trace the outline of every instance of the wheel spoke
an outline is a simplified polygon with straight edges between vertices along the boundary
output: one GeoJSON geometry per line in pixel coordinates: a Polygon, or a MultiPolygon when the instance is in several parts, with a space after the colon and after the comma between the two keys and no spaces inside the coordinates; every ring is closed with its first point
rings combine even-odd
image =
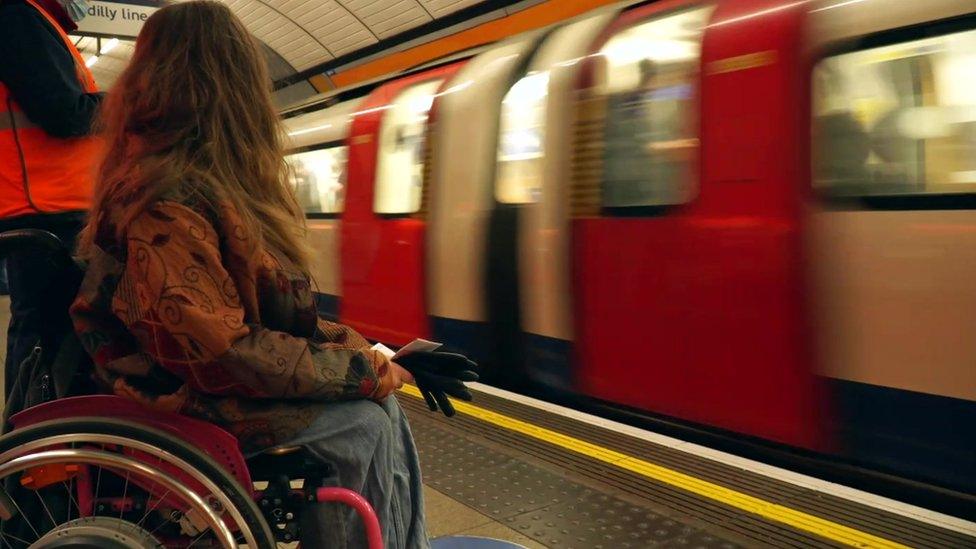
{"type": "MultiPolygon", "coordinates": [[[[68,481],[62,483],[65,487],[67,494],[66,502],[67,508],[65,517],[66,521],[71,520],[72,515],[71,512],[71,505],[73,501],[75,501],[73,494],[75,479],[73,475],[68,481]]],[[[73,442],[68,447],[72,449],[77,449],[77,444],[73,442]]],[[[80,515],[80,506],[75,503],[80,515]]],[[[78,471],[80,475],[82,470],[80,465],[78,471]]]]}
{"type": "Polygon", "coordinates": [[[51,521],[52,528],[56,527],[58,524],[43,498],[40,494],[40,490],[33,490],[33,491],[40,502],[51,521]]]}
{"type": "MultiPolygon", "coordinates": [[[[167,523],[167,520],[163,519],[165,520],[161,520],[159,524],[150,532],[150,535],[154,535],[156,531],[158,531],[161,527],[167,523]]],[[[170,521],[168,522],[173,522],[171,517],[170,521]]]]}
{"type": "Polygon", "coordinates": [[[123,484],[123,492],[122,497],[120,501],[120,510],[119,519],[122,520],[125,508],[126,499],[130,476],[130,471],[126,471],[124,486],[123,484]]]}
{"type": "Polygon", "coordinates": [[[206,530],[202,532],[196,537],[193,540],[187,547],[187,549],[191,548],[207,534],[206,530]]]}
{"type": "MultiPolygon", "coordinates": [[[[38,539],[41,537],[38,531],[34,526],[30,519],[23,511],[17,503],[16,499],[11,496],[10,500],[14,505],[18,512],[18,516],[22,517],[34,534],[38,539]]],[[[3,533],[6,535],[11,535],[9,534],[3,533]]]]}
{"type": "Polygon", "coordinates": [[[75,487],[75,482],[73,477],[69,482],[64,482],[63,484],[66,490],[68,496],[67,499],[67,510],[66,519],[70,520],[72,516],[71,509],[74,503],[75,508],[79,510],[79,517],[81,512],[81,508],[77,500],[74,495],[75,487]]]}
{"type": "Polygon", "coordinates": [[[4,532],[0,532],[0,538],[4,543],[12,548],[13,544],[6,540],[8,537],[27,546],[31,545],[31,543],[11,534],[4,532]]]}
{"type": "Polygon", "coordinates": [[[100,482],[102,474],[102,466],[97,466],[98,470],[95,488],[93,496],[93,501],[96,501],[98,499],[99,493],[100,482]]]}
{"type": "Polygon", "coordinates": [[[167,497],[171,492],[170,490],[166,490],[166,491],[161,497],[157,498],[155,502],[148,508],[141,519],[139,520],[138,525],[141,526],[155,508],[161,503],[163,499],[167,497]]]}
{"type": "MultiPolygon", "coordinates": [[[[153,504],[147,508],[144,514],[137,524],[141,526],[151,513],[159,504],[162,500],[170,494],[170,490],[166,490],[163,496],[157,498],[153,504]]],[[[148,498],[151,499],[156,488],[157,484],[154,480],[151,484],[148,491],[148,498]]],[[[158,457],[156,459],[157,465],[163,465],[163,460],[158,457]]]]}

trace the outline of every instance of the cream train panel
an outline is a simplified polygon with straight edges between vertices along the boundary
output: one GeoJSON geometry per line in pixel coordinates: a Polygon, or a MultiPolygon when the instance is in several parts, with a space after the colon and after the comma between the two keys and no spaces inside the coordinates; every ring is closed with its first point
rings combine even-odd
{"type": "Polygon", "coordinates": [[[485,292],[487,226],[489,213],[494,204],[492,198],[497,140],[497,128],[502,98],[542,34],[535,31],[501,44],[469,61],[445,88],[445,92],[437,100],[437,116],[432,139],[437,148],[433,160],[431,188],[435,190],[432,194],[428,215],[428,310],[433,317],[470,322],[488,321],[485,292]]]}
{"type": "Polygon", "coordinates": [[[581,65],[579,61],[589,53],[589,48],[597,36],[616,16],[618,10],[604,10],[589,17],[578,20],[556,30],[544,41],[531,63],[528,79],[548,74],[548,80],[543,137],[543,150],[539,201],[526,209],[519,228],[519,255],[523,329],[530,334],[565,341],[573,340],[573,321],[571,292],[570,225],[568,214],[568,187],[574,106],[574,80],[581,65]]]}
{"type": "Polygon", "coordinates": [[[815,244],[812,265],[816,265],[815,290],[823,375],[836,378],[976,401],[976,337],[972,334],[976,321],[976,225],[976,211],[954,211],[888,211],[822,212],[813,215],[815,244]]]}
{"type": "MultiPolygon", "coordinates": [[[[974,192],[976,180],[972,162],[976,149],[965,136],[976,123],[976,84],[973,79],[975,31],[963,31],[902,41],[857,52],[836,52],[818,62],[813,74],[813,118],[815,127],[821,124],[826,136],[850,151],[863,142],[865,155],[857,158],[826,147],[814,159],[814,184],[825,194],[881,195],[902,193],[904,202],[892,211],[862,209],[838,211],[817,207],[810,222],[812,280],[819,369],[826,376],[875,385],[976,401],[976,339],[972,332],[976,317],[976,211],[961,209],[922,209],[942,192],[974,192]],[[898,149],[880,150],[870,143],[898,143],[900,139],[913,144],[915,154],[900,158],[898,149]],[[904,96],[894,79],[926,92],[918,96],[904,96]],[[914,71],[901,70],[909,62],[920,68],[914,71]]],[[[811,6],[811,47],[816,51],[825,44],[972,12],[973,0],[927,0],[922,10],[918,3],[899,0],[866,0],[855,2],[823,1],[811,6]]]]}
{"type": "Polygon", "coordinates": [[[313,291],[319,293],[337,297],[341,296],[341,286],[339,256],[340,245],[338,220],[308,220],[308,236],[309,244],[312,250],[311,265],[311,274],[313,278],[313,291]]]}
{"type": "MultiPolygon", "coordinates": [[[[305,159],[303,166],[315,182],[311,191],[313,204],[300,198],[309,213],[325,213],[335,216],[341,215],[343,190],[345,183],[345,143],[352,115],[361,103],[361,99],[355,99],[329,108],[285,120],[284,124],[287,135],[287,149],[292,150],[299,148],[312,150],[296,154],[289,154],[288,159],[294,168],[297,159],[305,159]]],[[[338,218],[314,219],[308,221],[308,240],[312,250],[311,267],[314,291],[324,295],[324,313],[336,317],[338,313],[338,299],[341,294],[339,222],[338,218]]]]}
{"type": "Polygon", "coordinates": [[[283,124],[287,135],[285,148],[289,150],[299,148],[312,147],[326,143],[341,141],[346,139],[353,114],[362,102],[361,98],[340,103],[328,108],[304,114],[284,120],[283,124]]]}
{"type": "Polygon", "coordinates": [[[811,40],[811,45],[818,46],[835,41],[859,37],[863,35],[916,24],[969,14],[973,11],[974,0],[926,0],[922,3],[903,0],[819,0],[810,4],[811,32],[807,33],[811,40]]]}

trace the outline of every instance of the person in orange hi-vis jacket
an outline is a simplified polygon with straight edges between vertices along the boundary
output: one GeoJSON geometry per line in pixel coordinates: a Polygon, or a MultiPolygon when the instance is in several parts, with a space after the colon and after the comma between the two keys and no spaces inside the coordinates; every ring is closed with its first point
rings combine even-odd
{"type": "MultiPolygon", "coordinates": [[[[84,0],[0,0],[0,96],[0,231],[28,228],[48,230],[70,244],[74,242],[90,203],[96,163],[99,159],[99,140],[92,135],[93,122],[102,97],[86,64],[68,35],[88,12],[84,0]]],[[[52,282],[43,256],[36,251],[24,250],[10,256],[6,264],[11,301],[11,318],[5,362],[5,390],[8,395],[21,364],[29,355],[43,328],[43,314],[31,297],[43,294],[52,282]]]]}

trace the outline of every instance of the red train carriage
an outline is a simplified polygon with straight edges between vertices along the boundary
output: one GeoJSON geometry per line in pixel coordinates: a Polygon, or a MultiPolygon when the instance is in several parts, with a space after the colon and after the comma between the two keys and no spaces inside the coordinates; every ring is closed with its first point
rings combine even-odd
{"type": "MultiPolygon", "coordinates": [[[[952,490],[976,492],[976,367],[976,339],[971,334],[976,318],[976,83],[976,18],[970,1],[930,0],[923,9],[901,0],[750,0],[703,2],[668,0],[620,4],[494,45],[459,64],[392,77],[357,106],[349,135],[348,200],[341,219],[341,277],[341,297],[341,318],[370,336],[394,344],[429,334],[482,359],[490,368],[683,424],[818,452],[952,490]],[[438,122],[426,124],[431,99],[438,122]],[[431,153],[424,166],[424,138],[431,153]]],[[[315,126],[295,118],[292,133],[315,126]]]]}
{"type": "Polygon", "coordinates": [[[404,344],[417,337],[428,337],[430,332],[425,299],[424,272],[424,222],[422,214],[425,140],[427,135],[427,115],[435,95],[446,79],[461,66],[454,64],[394,80],[378,88],[367,97],[352,120],[349,141],[349,168],[345,210],[342,217],[341,242],[342,320],[368,337],[396,344],[404,344]]]}

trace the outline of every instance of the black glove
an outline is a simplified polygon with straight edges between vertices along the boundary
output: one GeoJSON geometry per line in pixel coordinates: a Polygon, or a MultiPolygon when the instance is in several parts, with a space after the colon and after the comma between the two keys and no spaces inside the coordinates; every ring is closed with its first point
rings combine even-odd
{"type": "Polygon", "coordinates": [[[472,396],[463,382],[477,381],[480,377],[474,370],[477,365],[465,356],[453,353],[424,351],[410,353],[395,359],[395,362],[411,373],[430,410],[435,412],[439,409],[448,417],[455,415],[455,410],[447,395],[466,401],[472,401],[472,396]]]}

